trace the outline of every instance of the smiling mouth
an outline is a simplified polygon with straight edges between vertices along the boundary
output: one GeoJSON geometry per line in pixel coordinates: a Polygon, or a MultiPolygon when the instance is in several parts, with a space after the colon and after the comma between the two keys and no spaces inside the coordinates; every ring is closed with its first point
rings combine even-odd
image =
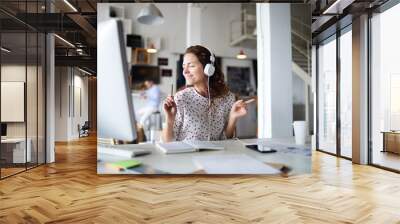
{"type": "Polygon", "coordinates": [[[186,78],[193,78],[194,76],[190,74],[188,74],[187,73],[186,78]]]}

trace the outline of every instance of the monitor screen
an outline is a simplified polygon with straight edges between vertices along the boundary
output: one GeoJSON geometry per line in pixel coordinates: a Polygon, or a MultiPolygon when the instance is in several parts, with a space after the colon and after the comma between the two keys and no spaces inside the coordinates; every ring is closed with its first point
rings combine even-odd
{"type": "Polygon", "coordinates": [[[133,104],[129,82],[129,76],[127,59],[123,33],[122,28],[122,22],[118,20],[112,19],[98,23],[98,48],[97,61],[98,75],[97,79],[98,89],[97,93],[98,103],[98,138],[111,139],[125,141],[135,141],[137,136],[133,104]]]}
{"type": "Polygon", "coordinates": [[[7,124],[5,123],[1,123],[1,136],[7,136],[7,124]]]}

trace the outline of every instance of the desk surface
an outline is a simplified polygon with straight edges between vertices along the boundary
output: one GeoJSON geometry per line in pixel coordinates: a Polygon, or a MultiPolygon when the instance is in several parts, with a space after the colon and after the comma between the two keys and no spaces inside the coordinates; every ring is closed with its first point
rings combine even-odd
{"type": "Polygon", "coordinates": [[[170,154],[165,154],[154,147],[151,154],[132,158],[143,162],[140,167],[125,170],[121,171],[113,169],[109,169],[106,165],[107,163],[125,160],[128,158],[114,156],[105,154],[98,154],[97,173],[100,174],[190,174],[203,173],[199,167],[193,160],[197,157],[202,156],[213,156],[220,157],[222,155],[246,155],[264,163],[276,167],[284,165],[292,169],[291,174],[311,173],[311,149],[309,145],[297,145],[293,144],[293,140],[283,139],[246,139],[244,140],[234,140],[216,141],[212,143],[224,145],[225,149],[220,151],[203,151],[190,153],[170,154]],[[252,144],[259,143],[277,150],[277,153],[261,153],[257,151],[246,148],[244,144],[252,144]]]}
{"type": "Polygon", "coordinates": [[[14,138],[8,137],[10,138],[6,137],[8,138],[1,139],[1,143],[18,143],[25,142],[25,140],[30,141],[30,138],[24,139],[26,138],[14,138]]]}
{"type": "Polygon", "coordinates": [[[393,131],[381,131],[381,133],[385,133],[386,135],[386,133],[389,134],[400,134],[400,131],[396,130],[391,130],[393,131]]]}

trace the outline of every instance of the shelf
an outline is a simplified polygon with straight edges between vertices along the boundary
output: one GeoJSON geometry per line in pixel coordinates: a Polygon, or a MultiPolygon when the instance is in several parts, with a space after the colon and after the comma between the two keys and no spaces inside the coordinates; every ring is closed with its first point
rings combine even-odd
{"type": "Polygon", "coordinates": [[[257,36],[252,35],[248,34],[249,35],[243,35],[239,37],[232,41],[231,41],[230,45],[233,46],[240,46],[242,47],[255,49],[257,46],[257,36]]]}

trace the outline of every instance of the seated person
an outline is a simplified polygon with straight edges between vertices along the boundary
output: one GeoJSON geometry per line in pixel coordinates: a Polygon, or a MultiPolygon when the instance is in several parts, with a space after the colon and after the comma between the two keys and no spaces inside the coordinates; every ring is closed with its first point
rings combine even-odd
{"type": "Polygon", "coordinates": [[[161,92],[159,87],[155,84],[153,80],[145,80],[144,85],[146,90],[140,95],[146,100],[146,105],[140,109],[138,110],[137,114],[140,119],[139,118],[139,123],[143,128],[151,115],[151,114],[158,111],[161,99],[161,92]]]}
{"type": "Polygon", "coordinates": [[[228,88],[224,81],[224,76],[220,68],[216,66],[214,74],[206,74],[205,68],[207,64],[214,64],[215,59],[213,54],[206,48],[199,45],[188,47],[184,55],[183,72],[187,85],[183,90],[179,91],[173,96],[168,96],[164,103],[163,108],[166,115],[166,126],[163,130],[162,138],[164,142],[188,140],[220,140],[233,137],[237,120],[247,114],[246,104],[243,100],[235,101],[235,96],[228,88]]]}

